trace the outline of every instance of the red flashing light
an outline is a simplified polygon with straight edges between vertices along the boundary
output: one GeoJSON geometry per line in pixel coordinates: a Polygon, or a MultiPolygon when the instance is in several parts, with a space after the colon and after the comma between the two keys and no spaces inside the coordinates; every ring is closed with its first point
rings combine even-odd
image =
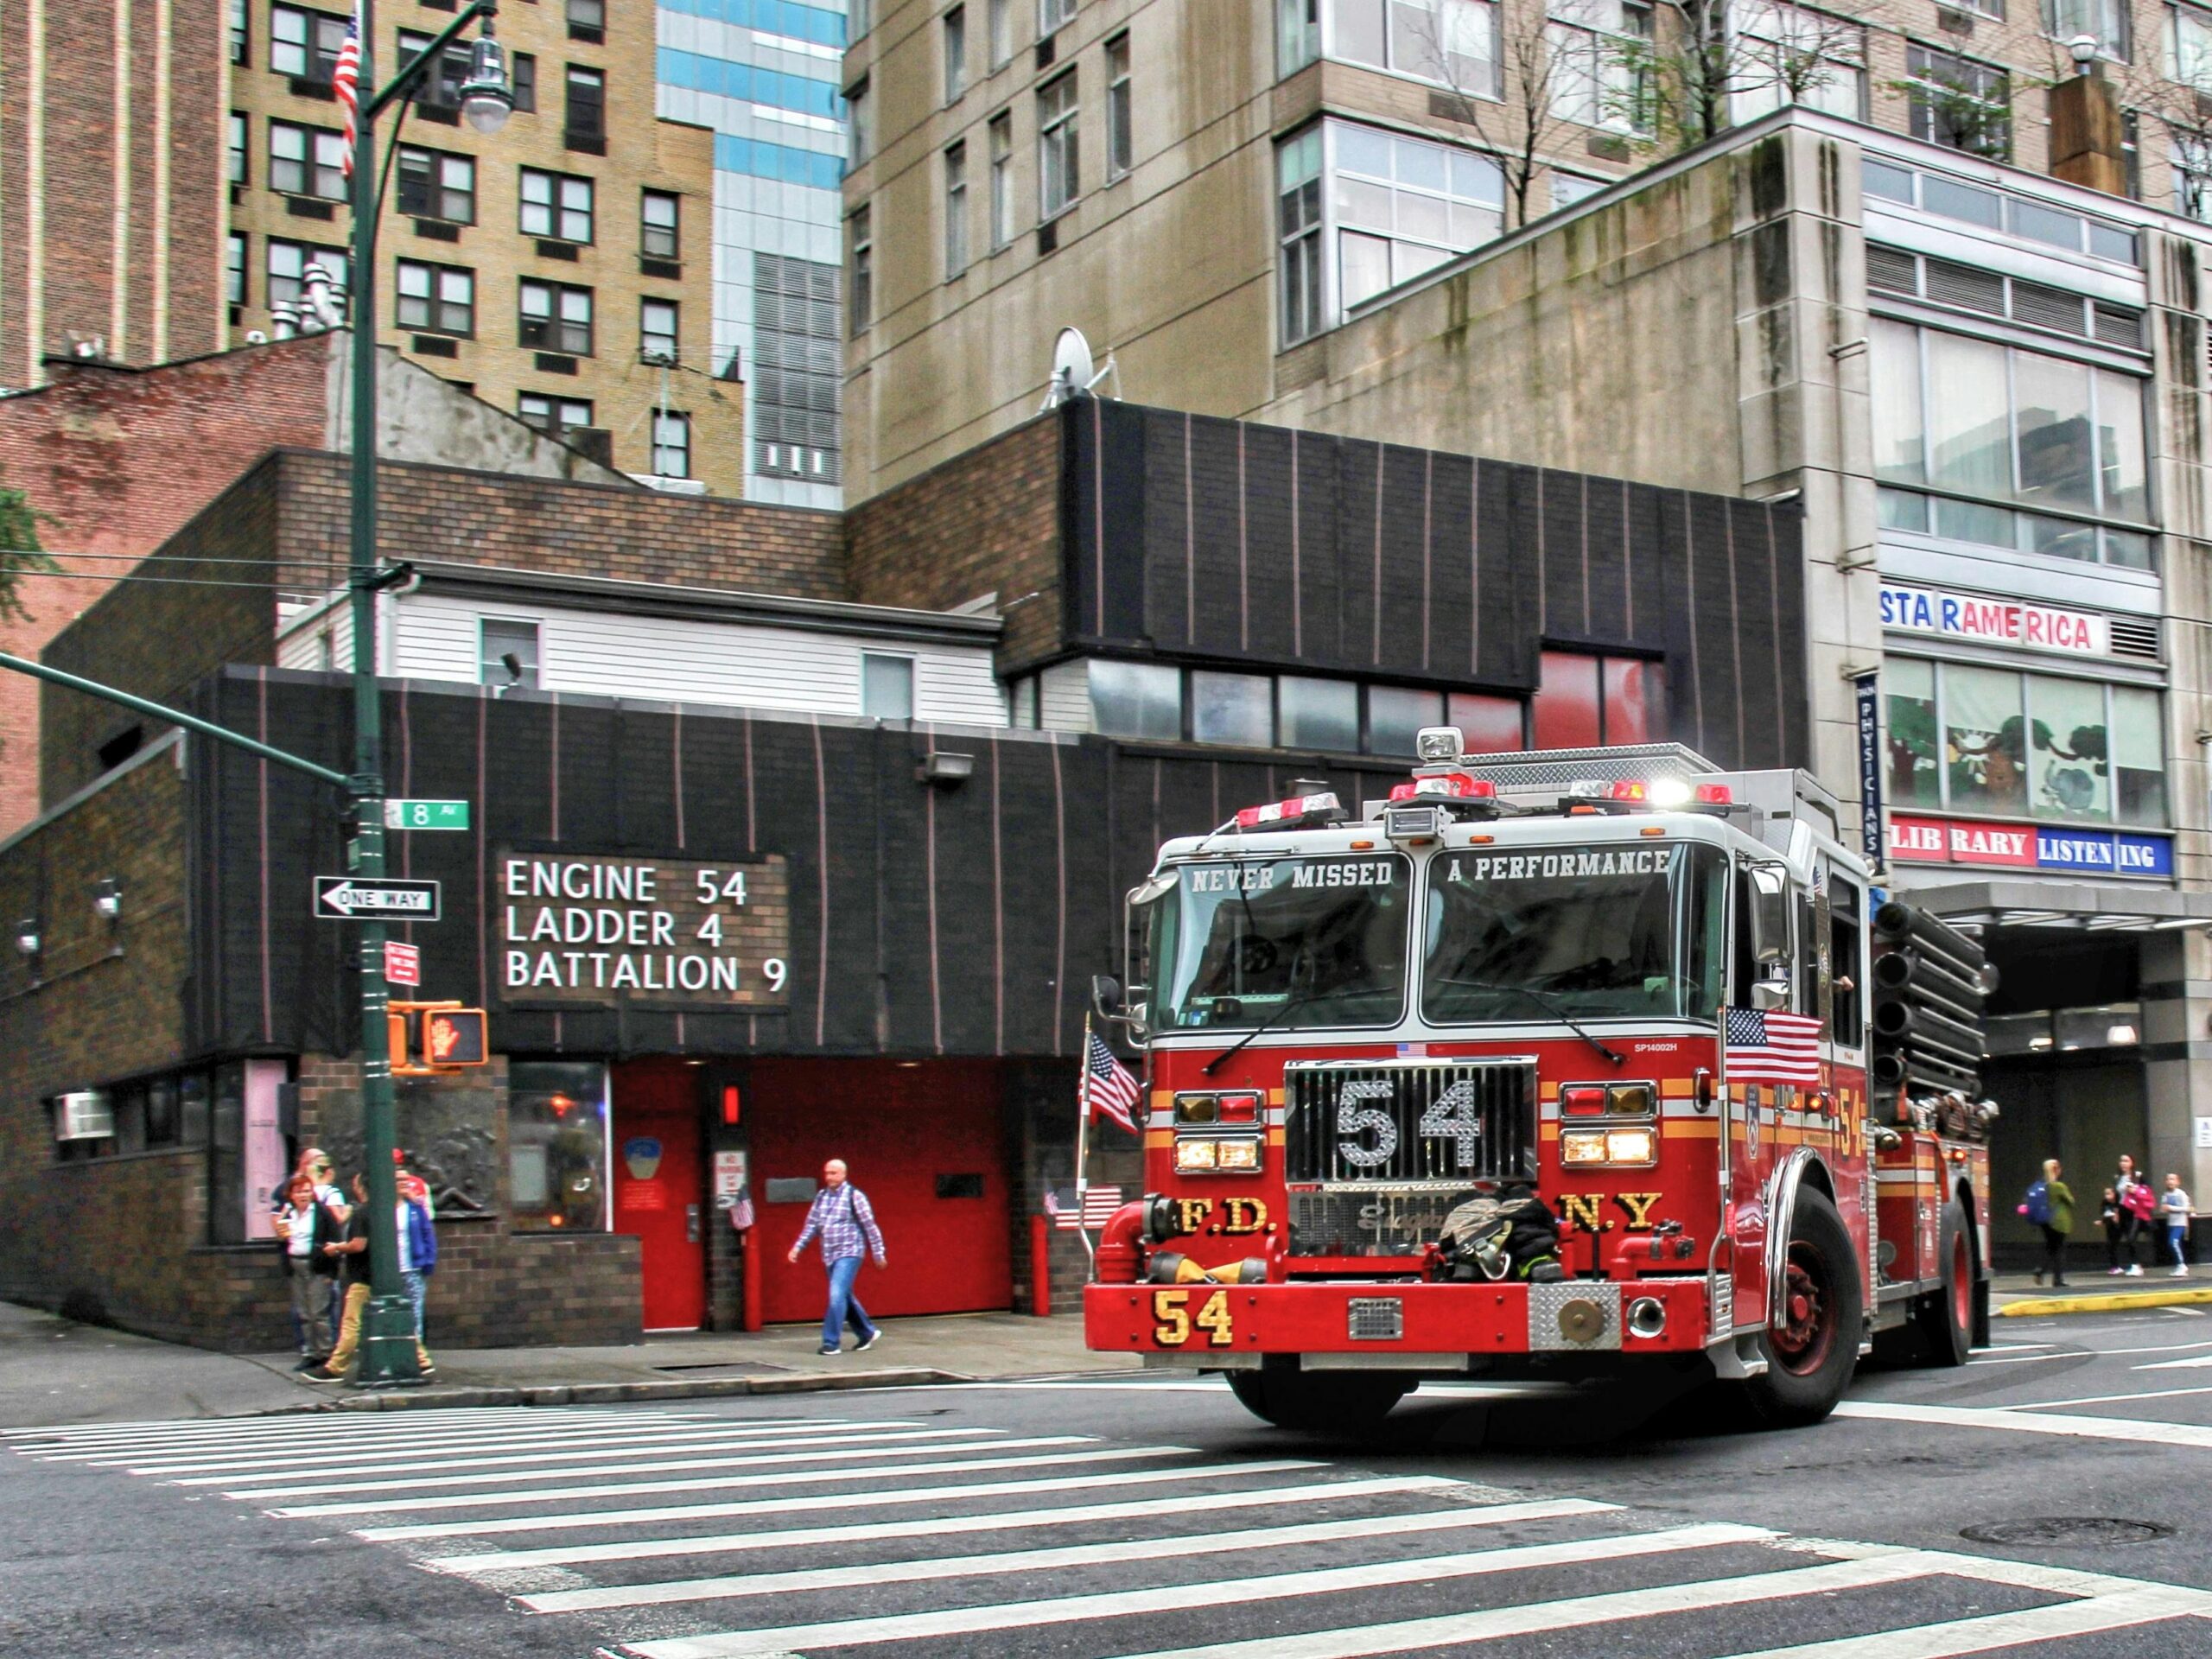
{"type": "Polygon", "coordinates": [[[741,1092],[738,1084],[729,1084],[723,1086],[721,1091],[721,1120],[725,1125],[734,1126],[740,1123],[741,1105],[741,1092]]]}
{"type": "Polygon", "coordinates": [[[1338,797],[1332,792],[1288,799],[1241,810],[1236,813],[1235,821],[1239,829],[1249,830],[1272,824],[1286,824],[1315,814],[1342,810],[1338,797]]]}
{"type": "Polygon", "coordinates": [[[1224,1094],[1217,1098],[1217,1122],[1223,1124],[1254,1124],[1259,1121],[1259,1096],[1255,1094],[1224,1094]]]}
{"type": "Polygon", "coordinates": [[[1646,803],[1649,798],[1649,785],[1643,781],[1624,779],[1612,782],[1608,798],[1617,802],[1646,803]]]}
{"type": "Polygon", "coordinates": [[[1595,1085],[1578,1085],[1561,1088],[1560,1108],[1564,1116],[1605,1116],[1609,1109],[1609,1091],[1605,1087],[1595,1085]]]}
{"type": "Polygon", "coordinates": [[[1464,772],[1454,772],[1422,776],[1392,787],[1389,796],[1392,802],[1439,798],[1471,799],[1489,799],[1497,798],[1497,786],[1491,780],[1476,779],[1464,772]]]}
{"type": "Polygon", "coordinates": [[[1732,791],[1729,785],[1723,784],[1701,784],[1695,787],[1693,798],[1698,804],[1726,806],[1732,804],[1732,791]]]}

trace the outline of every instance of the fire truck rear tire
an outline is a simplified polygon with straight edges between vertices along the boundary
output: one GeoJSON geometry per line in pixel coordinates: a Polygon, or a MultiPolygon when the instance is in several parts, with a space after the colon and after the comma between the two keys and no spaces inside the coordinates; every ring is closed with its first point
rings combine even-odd
{"type": "Polygon", "coordinates": [[[1762,1420],[1777,1427],[1803,1426],[1825,1419],[1842,1398],[1855,1370],[1863,1302],[1855,1250],[1834,1204],[1819,1191],[1805,1187],[1797,1195],[1789,1241],[1789,1296],[1804,1311],[1796,1331],[1784,1337],[1770,1329],[1763,1340],[1769,1364],[1764,1374],[1745,1383],[1749,1402],[1762,1420]]]}
{"type": "Polygon", "coordinates": [[[1916,1318],[1929,1363],[1941,1367],[1962,1365],[1969,1357],[1974,1332],[1974,1273],[1971,1246],[1964,1209],[1955,1196],[1942,1209],[1939,1236],[1939,1289],[1920,1300],[1916,1318]]]}
{"type": "Polygon", "coordinates": [[[1387,1373],[1306,1373],[1271,1367],[1261,1371],[1241,1370],[1227,1373],[1233,1395],[1250,1413],[1274,1427],[1294,1430],[1357,1433],[1372,1429],[1415,1385],[1412,1379],[1387,1373]]]}

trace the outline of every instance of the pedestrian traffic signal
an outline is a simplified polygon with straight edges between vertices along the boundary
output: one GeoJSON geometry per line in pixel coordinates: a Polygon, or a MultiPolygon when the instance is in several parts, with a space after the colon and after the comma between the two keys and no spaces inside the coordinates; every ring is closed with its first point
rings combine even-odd
{"type": "Polygon", "coordinates": [[[490,1058],[486,1011],[454,1003],[412,1003],[394,1001],[388,1004],[391,1071],[396,1076],[424,1076],[487,1065],[490,1058]]]}

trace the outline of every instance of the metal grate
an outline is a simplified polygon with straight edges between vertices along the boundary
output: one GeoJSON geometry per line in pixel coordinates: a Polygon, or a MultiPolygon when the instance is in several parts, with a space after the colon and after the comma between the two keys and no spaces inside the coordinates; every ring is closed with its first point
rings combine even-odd
{"type": "Polygon", "coordinates": [[[2005,313],[2003,278],[1993,274],[1932,257],[1925,261],[1926,297],[1932,302],[2003,316],[2005,313]]]}
{"type": "Polygon", "coordinates": [[[2085,302],[2083,296],[2015,278],[2012,283],[2012,315],[2017,321],[2054,331],[2081,336],[2087,332],[2085,302]]]}
{"type": "Polygon", "coordinates": [[[2101,343],[2139,351],[2144,349],[2143,314],[2138,309],[2096,302],[2094,307],[2095,336],[2101,343]]]}
{"type": "Polygon", "coordinates": [[[1402,1299],[1394,1297],[1349,1298],[1347,1339],[1357,1341],[1396,1341],[1403,1339],[1402,1299]]]}
{"type": "Polygon", "coordinates": [[[1371,1190],[1416,1184],[1462,1185],[1478,1180],[1533,1179],[1535,1172],[1536,1113],[1535,1062],[1518,1058],[1503,1062],[1293,1063],[1286,1068],[1286,1175],[1291,1182],[1353,1183],[1371,1190]]]}
{"type": "Polygon", "coordinates": [[[1439,1238],[1452,1210],[1476,1194],[1471,1185],[1446,1187],[1409,1188],[1389,1192],[1345,1190],[1294,1192],[1289,1194],[1290,1255],[1294,1257],[1418,1256],[1427,1243],[1439,1238]]]}
{"type": "Polygon", "coordinates": [[[1917,261],[1916,256],[1901,251],[1870,244],[1866,249],[1867,279],[1869,289],[1910,296],[1917,293],[1917,261]]]}
{"type": "Polygon", "coordinates": [[[2113,617],[2108,623],[2113,655],[2156,661],[2160,656],[2159,626],[2156,621],[2113,617]]]}

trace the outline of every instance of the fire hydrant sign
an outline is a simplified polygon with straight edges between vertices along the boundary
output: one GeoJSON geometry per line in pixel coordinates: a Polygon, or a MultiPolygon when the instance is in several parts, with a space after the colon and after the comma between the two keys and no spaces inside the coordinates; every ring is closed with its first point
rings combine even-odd
{"type": "Polygon", "coordinates": [[[787,866],[779,854],[720,861],[580,854],[541,854],[507,849],[499,853],[493,872],[489,940],[501,1002],[510,1008],[647,1006],[779,1013],[786,1006],[790,937],[787,866]]]}
{"type": "Polygon", "coordinates": [[[384,945],[384,976],[389,983],[418,988],[421,983],[421,953],[418,946],[397,941],[386,941],[384,945]]]}

